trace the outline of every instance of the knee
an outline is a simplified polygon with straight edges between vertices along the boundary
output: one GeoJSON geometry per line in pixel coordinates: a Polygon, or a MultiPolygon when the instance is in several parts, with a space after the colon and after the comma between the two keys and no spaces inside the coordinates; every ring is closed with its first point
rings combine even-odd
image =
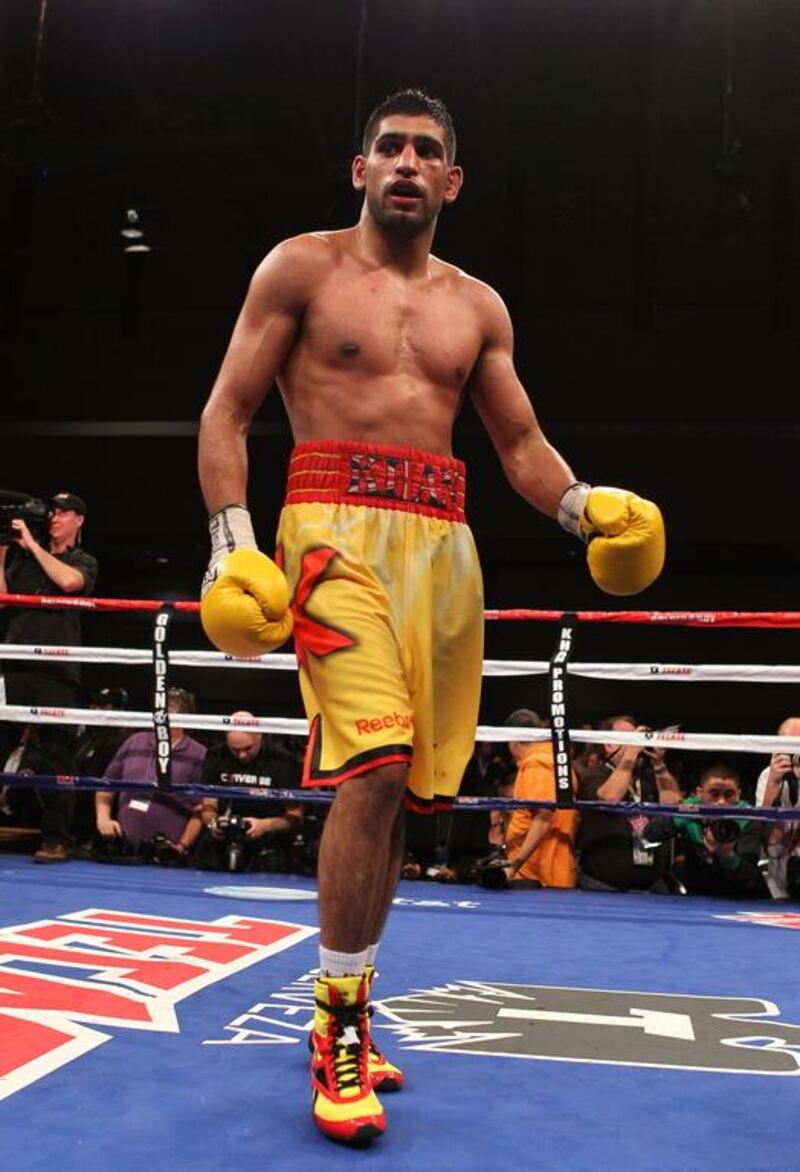
{"type": "Polygon", "coordinates": [[[342,782],[337,788],[336,801],[342,805],[378,812],[384,816],[395,813],[401,808],[407,785],[408,770],[405,765],[392,765],[380,767],[342,782]]]}

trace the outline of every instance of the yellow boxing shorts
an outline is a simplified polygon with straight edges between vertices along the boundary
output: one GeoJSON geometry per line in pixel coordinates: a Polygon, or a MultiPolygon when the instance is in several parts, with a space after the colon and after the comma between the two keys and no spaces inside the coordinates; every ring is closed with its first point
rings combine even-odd
{"type": "Polygon", "coordinates": [[[409,449],[352,442],[326,441],[300,444],[292,452],[285,503],[279,520],[277,559],[289,579],[294,617],[294,636],[303,701],[310,726],[303,780],[305,786],[331,785],[386,764],[403,763],[409,766],[407,801],[413,810],[428,812],[448,808],[457,793],[465,766],[473,750],[481,686],[483,647],[483,585],[475,544],[464,517],[465,467],[459,460],[409,449]]]}

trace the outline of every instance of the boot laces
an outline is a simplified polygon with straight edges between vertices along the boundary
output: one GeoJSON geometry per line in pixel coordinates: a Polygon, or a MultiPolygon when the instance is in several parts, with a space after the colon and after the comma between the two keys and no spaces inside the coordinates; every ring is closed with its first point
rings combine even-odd
{"type": "Polygon", "coordinates": [[[331,1016],[331,1048],[333,1059],[333,1067],[339,1091],[361,1087],[360,1067],[362,1048],[362,1043],[359,1018],[363,1012],[363,1007],[358,1005],[339,1005],[333,1006],[323,1004],[319,1005],[331,1016]]]}

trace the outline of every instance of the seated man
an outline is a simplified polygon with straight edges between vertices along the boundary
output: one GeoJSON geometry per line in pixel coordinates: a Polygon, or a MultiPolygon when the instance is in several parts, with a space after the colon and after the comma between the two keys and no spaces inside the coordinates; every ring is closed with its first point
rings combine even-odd
{"type": "MultiPolygon", "coordinates": [[[[143,792],[126,792],[119,795],[116,817],[112,817],[114,791],[98,791],[96,795],[97,832],[107,843],[124,838],[128,844],[139,849],[158,835],[164,837],[159,840],[166,849],[156,856],[157,861],[165,863],[179,862],[187,853],[202,829],[197,799],[150,788],[143,792]]],[[[154,731],[142,731],[129,736],[122,744],[105,771],[103,776],[108,779],[145,782],[157,779],[156,740],[154,731]]],[[[170,721],[172,760],[172,778],[175,785],[199,784],[206,750],[202,744],[187,735],[178,723],[170,721]]],[[[175,715],[197,711],[193,694],[181,688],[169,688],[167,696],[168,713],[175,715]]]]}
{"type": "MultiPolygon", "coordinates": [[[[620,815],[583,810],[580,821],[578,886],[583,889],[609,891],[643,890],[666,891],[670,849],[666,844],[656,849],[646,849],[641,842],[647,826],[646,816],[627,818],[620,815]]],[[[604,761],[582,773],[578,785],[578,799],[586,801],[631,802],[675,804],[681,800],[680,786],[665,762],[665,749],[605,743],[602,748],[604,761]]],[[[633,717],[622,715],[603,719],[600,730],[634,732],[639,727],[633,717]]]]}
{"type": "MultiPolygon", "coordinates": [[[[741,819],[700,820],[676,816],[669,819],[660,817],[649,825],[646,837],[654,840],[675,838],[675,872],[689,894],[696,894],[742,898],[768,898],[767,887],[758,865],[766,825],[741,819]]],[[[696,805],[728,807],[748,805],[741,800],[739,776],[735,769],[724,761],[707,766],[701,775],[696,794],[683,801],[684,806],[696,805]]]]}
{"type": "MultiPolygon", "coordinates": [[[[575,886],[574,838],[576,833],[577,815],[572,809],[519,808],[512,811],[505,835],[505,857],[501,862],[511,886],[550,887],[570,888],[575,886]]],[[[554,801],[556,789],[552,745],[548,742],[509,741],[508,748],[518,767],[511,797],[519,800],[554,801]]],[[[544,723],[536,713],[526,708],[512,713],[505,722],[507,727],[542,728],[544,723]]]]}
{"type": "MultiPolygon", "coordinates": [[[[203,766],[203,784],[217,786],[232,785],[264,790],[264,798],[233,798],[220,804],[216,798],[203,798],[201,816],[204,829],[195,849],[193,861],[202,868],[226,870],[259,870],[282,871],[289,869],[293,839],[302,822],[302,806],[268,799],[269,789],[294,789],[299,783],[300,763],[287,751],[272,743],[263,734],[242,729],[229,732],[223,744],[210,750],[203,766]]],[[[237,712],[232,715],[241,720],[254,719],[249,712],[237,712]]]]}

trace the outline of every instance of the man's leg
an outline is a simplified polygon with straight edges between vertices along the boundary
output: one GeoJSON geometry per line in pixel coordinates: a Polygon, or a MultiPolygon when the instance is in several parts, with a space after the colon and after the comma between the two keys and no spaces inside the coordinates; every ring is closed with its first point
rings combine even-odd
{"type": "Polygon", "coordinates": [[[315,1015],[312,1036],[312,1109],[316,1125],[327,1135],[347,1144],[364,1145],[381,1134],[386,1126],[382,1106],[375,1095],[370,1074],[369,983],[365,970],[368,950],[378,926],[385,920],[388,890],[393,891],[397,880],[398,824],[404,797],[407,772],[405,766],[386,766],[341,783],[326,821],[320,848],[318,873],[322,972],[315,984],[315,1015]]]}
{"type": "Polygon", "coordinates": [[[321,941],[324,948],[344,953],[360,953],[376,942],[385,921],[398,879],[402,857],[402,821],[407,769],[403,764],[383,767],[341,783],[325,823],[320,847],[318,868],[321,941]]]}

